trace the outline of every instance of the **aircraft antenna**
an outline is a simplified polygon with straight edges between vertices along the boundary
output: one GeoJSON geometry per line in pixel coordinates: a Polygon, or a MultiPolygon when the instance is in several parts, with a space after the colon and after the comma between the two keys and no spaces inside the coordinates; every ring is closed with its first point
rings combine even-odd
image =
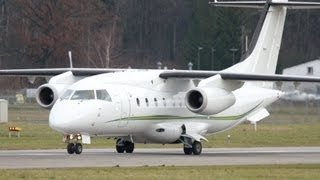
{"type": "Polygon", "coordinates": [[[73,68],[72,56],[72,52],[70,51],[68,51],[69,56],[70,68],[73,68]]]}

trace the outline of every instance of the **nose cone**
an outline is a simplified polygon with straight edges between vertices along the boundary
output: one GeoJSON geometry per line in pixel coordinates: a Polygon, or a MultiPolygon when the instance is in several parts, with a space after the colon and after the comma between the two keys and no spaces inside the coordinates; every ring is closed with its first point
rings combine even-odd
{"type": "Polygon", "coordinates": [[[53,129],[59,132],[66,133],[77,133],[80,131],[79,127],[81,127],[86,115],[86,111],[79,110],[79,104],[75,102],[62,100],[62,101],[58,100],[54,106],[52,108],[49,117],[49,126],[53,129]]]}
{"type": "Polygon", "coordinates": [[[71,122],[74,121],[75,121],[76,115],[75,117],[74,109],[70,108],[70,106],[68,103],[64,102],[57,102],[53,107],[51,110],[49,117],[49,126],[53,129],[60,132],[65,133],[67,133],[71,126],[71,122]]]}
{"type": "Polygon", "coordinates": [[[97,109],[96,105],[94,101],[78,101],[62,100],[58,100],[51,110],[49,117],[49,124],[51,128],[57,131],[68,134],[75,133],[80,133],[84,131],[88,131],[89,126],[90,122],[95,120],[97,117],[97,109]]]}

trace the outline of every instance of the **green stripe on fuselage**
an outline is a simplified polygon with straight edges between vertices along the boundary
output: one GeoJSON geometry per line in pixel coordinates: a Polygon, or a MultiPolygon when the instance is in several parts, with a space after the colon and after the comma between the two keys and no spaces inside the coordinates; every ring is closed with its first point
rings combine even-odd
{"type": "Polygon", "coordinates": [[[260,103],[252,109],[245,113],[240,115],[234,116],[223,116],[219,117],[213,116],[193,116],[189,117],[187,116],[185,117],[181,116],[163,115],[144,116],[139,116],[129,117],[115,120],[113,121],[122,120],[174,120],[183,120],[194,119],[213,120],[238,120],[244,117],[256,109],[262,103],[260,103]]]}

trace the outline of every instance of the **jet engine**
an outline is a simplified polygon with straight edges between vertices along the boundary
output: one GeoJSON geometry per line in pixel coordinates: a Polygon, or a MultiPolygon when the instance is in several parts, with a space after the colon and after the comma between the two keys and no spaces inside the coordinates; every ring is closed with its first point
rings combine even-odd
{"type": "Polygon", "coordinates": [[[236,99],[233,93],[224,89],[220,88],[196,88],[187,92],[185,99],[186,105],[189,110],[195,113],[203,115],[212,115],[221,112],[231,106],[236,102],[236,99]]]}
{"type": "Polygon", "coordinates": [[[42,107],[50,110],[56,101],[61,95],[65,89],[66,87],[66,85],[60,85],[62,84],[57,85],[49,84],[43,84],[45,85],[41,85],[37,90],[36,95],[36,100],[38,104],[42,107]]]}
{"type": "Polygon", "coordinates": [[[36,96],[37,103],[42,107],[50,110],[56,101],[69,86],[81,79],[81,77],[75,77],[72,73],[71,71],[67,71],[67,72],[57,75],[51,78],[48,83],[41,86],[37,89],[36,96]]]}
{"type": "Polygon", "coordinates": [[[145,133],[145,135],[148,140],[149,141],[155,143],[161,143],[165,144],[172,143],[176,142],[181,136],[182,132],[183,134],[183,128],[182,130],[181,126],[175,126],[171,124],[158,124],[151,126],[145,133]]]}

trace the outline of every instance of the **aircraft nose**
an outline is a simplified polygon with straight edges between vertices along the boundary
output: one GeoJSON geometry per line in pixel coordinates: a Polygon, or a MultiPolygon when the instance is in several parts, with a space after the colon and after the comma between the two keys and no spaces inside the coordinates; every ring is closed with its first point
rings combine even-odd
{"type": "Polygon", "coordinates": [[[55,105],[52,107],[49,117],[49,126],[53,129],[60,132],[64,133],[68,133],[68,131],[72,130],[69,128],[72,128],[76,126],[76,125],[77,124],[73,125],[76,120],[79,119],[79,115],[76,113],[75,108],[70,107],[70,106],[65,103],[60,103],[55,105]]]}
{"type": "Polygon", "coordinates": [[[67,115],[64,115],[66,114],[60,111],[57,111],[52,109],[50,113],[49,120],[49,126],[53,129],[58,131],[61,132],[65,133],[66,129],[69,125],[70,117],[67,117],[67,115]]]}
{"type": "Polygon", "coordinates": [[[49,124],[51,128],[59,132],[66,133],[78,133],[82,131],[87,129],[90,120],[94,119],[96,116],[95,105],[92,103],[86,102],[60,101],[55,104],[51,110],[49,117],[49,124]]]}

